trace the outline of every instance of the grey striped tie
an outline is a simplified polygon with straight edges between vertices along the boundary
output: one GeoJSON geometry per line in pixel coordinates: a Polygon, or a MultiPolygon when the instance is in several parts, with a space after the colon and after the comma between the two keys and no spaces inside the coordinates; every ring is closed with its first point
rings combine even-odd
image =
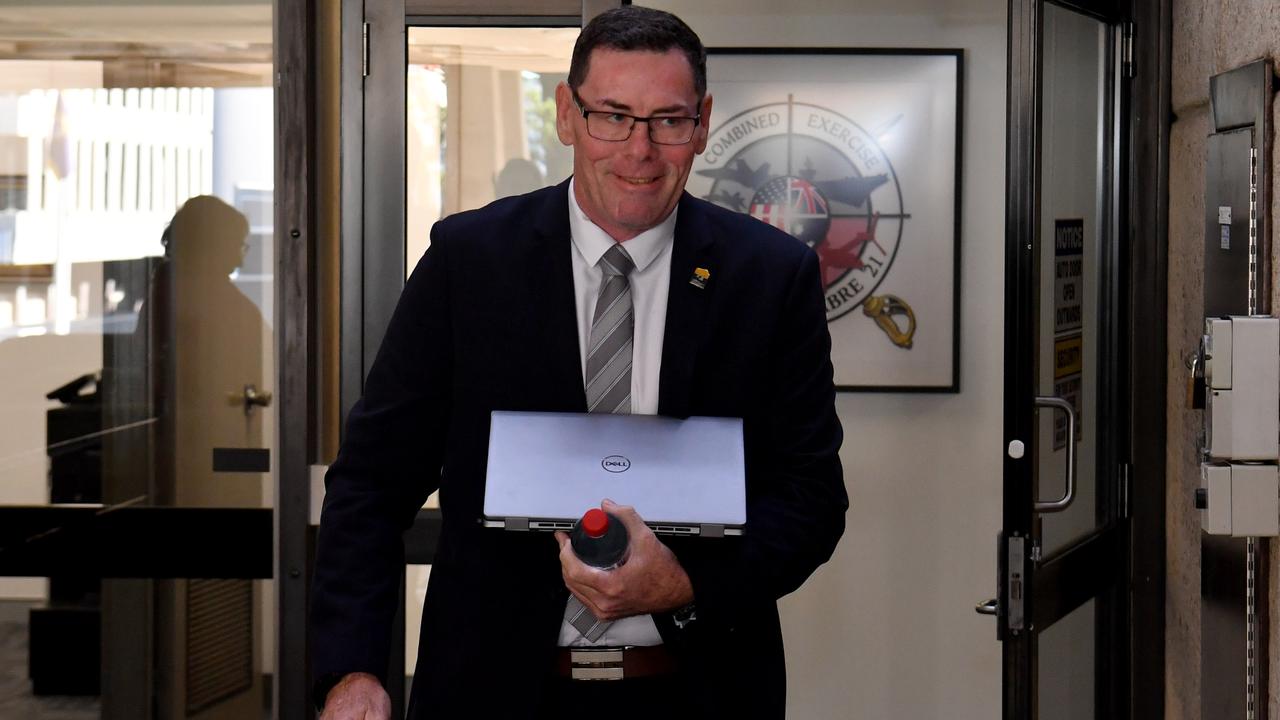
{"type": "MultiPolygon", "coordinates": [[[[633,358],[634,314],[628,276],[634,268],[634,263],[620,243],[616,243],[601,257],[600,266],[604,273],[604,279],[598,295],[588,342],[585,383],[588,412],[631,414],[631,374],[633,358]]],[[[572,593],[567,602],[565,617],[588,641],[596,642],[612,623],[599,621],[572,593]]]]}
{"type": "Polygon", "coordinates": [[[601,257],[600,266],[605,276],[598,295],[589,337],[585,377],[588,412],[629,414],[631,410],[631,379],[634,326],[634,315],[628,275],[634,268],[634,263],[620,243],[616,243],[601,257]]]}

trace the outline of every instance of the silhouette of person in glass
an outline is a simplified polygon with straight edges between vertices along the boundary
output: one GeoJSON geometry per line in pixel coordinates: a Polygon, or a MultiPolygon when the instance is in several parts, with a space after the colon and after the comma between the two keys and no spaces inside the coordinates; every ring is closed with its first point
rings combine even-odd
{"type": "Polygon", "coordinates": [[[224,475],[212,482],[212,448],[264,448],[264,419],[269,411],[258,407],[246,412],[244,398],[247,385],[259,391],[269,391],[263,353],[270,341],[260,310],[229,277],[244,262],[249,230],[247,218],[215,196],[197,196],[186,201],[173,218],[165,234],[173,338],[170,346],[174,372],[175,504],[182,506],[252,507],[261,506],[263,497],[259,475],[224,475]],[[236,478],[253,479],[237,483],[236,478]]]}

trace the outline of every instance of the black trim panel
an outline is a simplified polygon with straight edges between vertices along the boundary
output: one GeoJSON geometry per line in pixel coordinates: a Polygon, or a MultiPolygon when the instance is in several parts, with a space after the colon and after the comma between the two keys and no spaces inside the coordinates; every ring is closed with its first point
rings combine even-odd
{"type": "Polygon", "coordinates": [[[272,577],[273,535],[271,508],[228,509],[221,508],[0,506],[0,576],[41,577],[53,575],[113,578],[221,578],[264,579],[272,577]]]}
{"type": "Polygon", "coordinates": [[[264,473],[270,471],[270,450],[266,448],[212,448],[212,471],[216,473],[264,473]]]}
{"type": "Polygon", "coordinates": [[[1123,566],[1117,560],[1120,552],[1122,535],[1119,525],[1113,525],[1041,563],[1036,569],[1032,621],[1034,629],[1043,630],[1058,621],[1090,599],[1098,596],[1118,582],[1123,566]]]}

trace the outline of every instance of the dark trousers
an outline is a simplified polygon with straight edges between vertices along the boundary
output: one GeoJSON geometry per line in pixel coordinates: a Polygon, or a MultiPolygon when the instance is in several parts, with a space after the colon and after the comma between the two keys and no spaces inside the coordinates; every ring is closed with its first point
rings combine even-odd
{"type": "Polygon", "coordinates": [[[678,674],[614,681],[576,681],[557,677],[549,684],[537,717],[546,720],[576,717],[602,717],[611,720],[653,720],[660,718],[706,717],[695,708],[693,695],[685,677],[678,674]]]}

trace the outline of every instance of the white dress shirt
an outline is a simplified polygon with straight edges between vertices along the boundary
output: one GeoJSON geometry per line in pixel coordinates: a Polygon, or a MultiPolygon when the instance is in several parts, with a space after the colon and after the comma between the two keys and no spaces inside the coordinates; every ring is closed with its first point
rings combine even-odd
{"type": "MultiPolygon", "coordinates": [[[[658,410],[659,384],[670,278],[672,248],[677,211],[673,211],[661,224],[624,242],[623,246],[636,266],[629,276],[634,313],[634,328],[631,402],[633,414],[657,415],[658,410]]],[[[572,264],[581,368],[584,378],[591,325],[597,297],[605,275],[597,263],[615,241],[606,232],[589,220],[576,201],[574,183],[571,179],[568,194],[572,264]]],[[[562,623],[559,642],[560,646],[612,646],[661,644],[662,640],[650,615],[641,615],[615,621],[595,643],[590,642],[566,621],[562,623]]]]}

